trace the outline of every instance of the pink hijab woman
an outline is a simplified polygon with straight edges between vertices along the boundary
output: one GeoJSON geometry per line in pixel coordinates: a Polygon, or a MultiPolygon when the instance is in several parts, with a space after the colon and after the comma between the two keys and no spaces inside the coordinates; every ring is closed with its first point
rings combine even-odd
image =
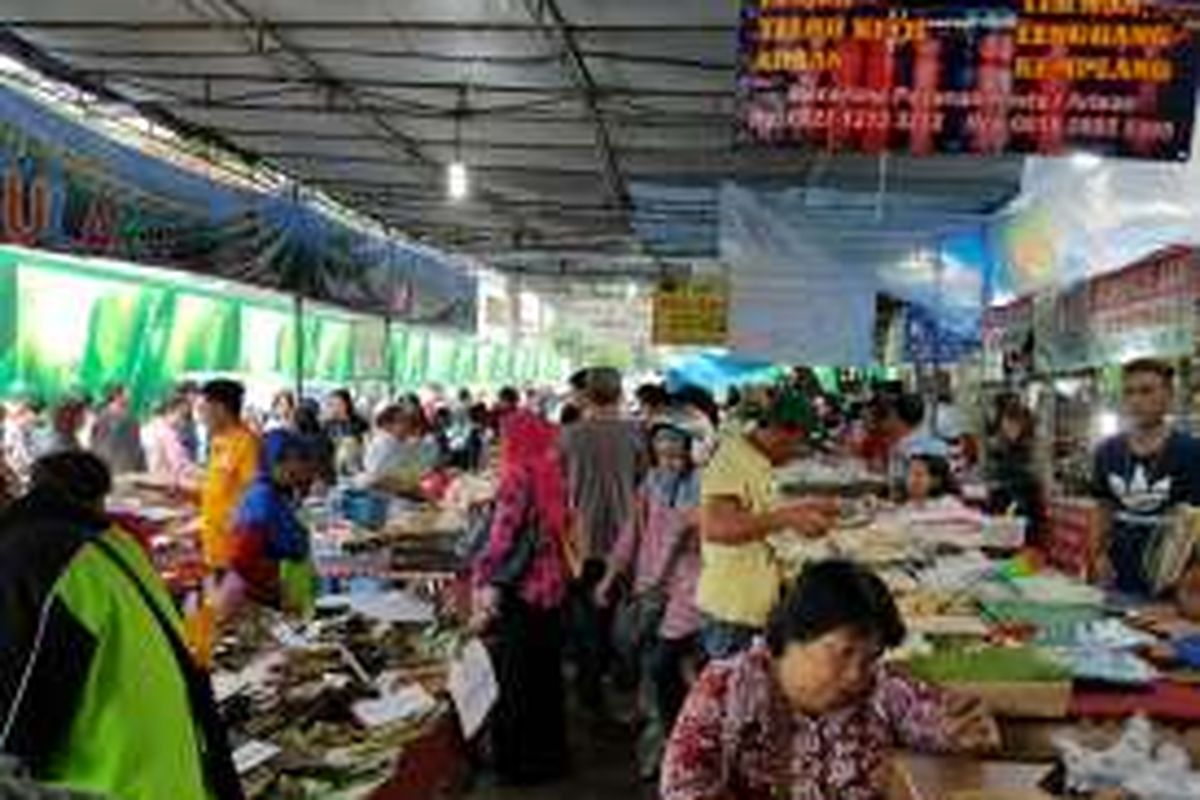
{"type": "Polygon", "coordinates": [[[500,687],[500,697],[492,718],[491,731],[498,777],[506,784],[526,786],[550,782],[562,776],[566,764],[561,607],[567,590],[563,543],[567,528],[566,490],[558,450],[558,427],[524,410],[512,412],[503,425],[498,489],[489,540],[473,571],[477,590],[476,626],[487,631],[489,647],[500,687]]]}
{"type": "Polygon", "coordinates": [[[566,488],[558,450],[559,432],[557,427],[531,412],[513,411],[505,421],[502,432],[498,486],[493,519],[488,544],[475,566],[475,584],[491,596],[488,610],[494,613],[503,594],[514,594],[530,605],[542,609],[556,609],[562,602],[566,589],[566,572],[563,555],[567,527],[566,488]]]}

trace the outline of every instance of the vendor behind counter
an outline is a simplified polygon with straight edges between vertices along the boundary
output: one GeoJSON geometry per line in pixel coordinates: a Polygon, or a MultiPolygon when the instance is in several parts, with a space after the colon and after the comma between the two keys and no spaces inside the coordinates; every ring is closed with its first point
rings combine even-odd
{"type": "Polygon", "coordinates": [[[663,767],[661,796],[666,800],[702,800],[735,796],[743,800],[767,800],[780,797],[880,800],[885,796],[888,754],[895,746],[926,751],[979,753],[999,746],[997,725],[978,702],[946,692],[879,664],[884,653],[905,639],[905,627],[893,599],[880,578],[858,565],[841,560],[810,564],[773,613],[764,640],[732,658],[711,663],[692,690],[670,739],[663,767]]]}
{"type": "Polygon", "coordinates": [[[299,435],[283,429],[275,429],[264,436],[259,472],[245,492],[234,515],[229,573],[222,582],[218,606],[225,617],[247,601],[303,615],[312,610],[316,580],[311,561],[311,535],[296,513],[297,504],[308,492],[316,473],[316,464],[311,444],[299,435]]]}
{"type": "Polygon", "coordinates": [[[436,441],[425,434],[421,418],[417,410],[407,406],[398,404],[385,407],[376,417],[376,429],[367,448],[364,459],[364,471],[355,480],[359,488],[406,493],[414,491],[419,484],[421,477],[438,466],[440,454],[436,441]]]}
{"type": "MultiPolygon", "coordinates": [[[[1152,360],[1137,360],[1125,366],[1122,378],[1127,430],[1103,442],[1095,452],[1093,466],[1093,494],[1106,506],[1108,517],[1102,551],[1106,563],[1101,572],[1110,577],[1117,590],[1142,599],[1172,592],[1181,580],[1190,584],[1196,580],[1195,547],[1175,548],[1174,535],[1191,536],[1190,530],[1176,531],[1169,523],[1169,512],[1183,504],[1200,505],[1200,444],[1190,434],[1171,428],[1166,418],[1172,405],[1174,370],[1168,363],[1152,360]]],[[[1200,613],[1200,604],[1193,604],[1189,614],[1200,613]]]]}
{"type": "Polygon", "coordinates": [[[1041,482],[1037,474],[1034,452],[1035,422],[1033,414],[1019,399],[1011,398],[1006,400],[999,410],[995,434],[989,445],[984,476],[987,489],[987,512],[994,514],[1013,514],[1029,521],[1029,543],[1040,544],[1045,531],[1045,507],[1041,482]]]}

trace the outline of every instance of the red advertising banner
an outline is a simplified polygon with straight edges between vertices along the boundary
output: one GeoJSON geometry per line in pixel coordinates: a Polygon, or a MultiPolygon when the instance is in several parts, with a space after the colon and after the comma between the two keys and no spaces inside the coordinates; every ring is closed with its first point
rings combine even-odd
{"type": "Polygon", "coordinates": [[[985,154],[1018,153],[1059,154],[1084,150],[1108,156],[1185,161],[1189,156],[1195,106],[1196,46],[1182,13],[1154,0],[1018,0],[941,2],[917,0],[744,0],[741,30],[737,114],[741,142],[801,146],[834,151],[985,154]]]}

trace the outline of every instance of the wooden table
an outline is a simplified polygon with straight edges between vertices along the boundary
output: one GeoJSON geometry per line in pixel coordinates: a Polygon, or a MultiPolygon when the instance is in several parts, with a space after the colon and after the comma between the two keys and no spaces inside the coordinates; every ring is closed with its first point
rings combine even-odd
{"type": "Polygon", "coordinates": [[[1050,770],[1046,765],[958,758],[944,758],[901,754],[895,760],[892,783],[887,800],[1049,800],[1050,796],[1038,789],[1038,784],[1050,770]]]}

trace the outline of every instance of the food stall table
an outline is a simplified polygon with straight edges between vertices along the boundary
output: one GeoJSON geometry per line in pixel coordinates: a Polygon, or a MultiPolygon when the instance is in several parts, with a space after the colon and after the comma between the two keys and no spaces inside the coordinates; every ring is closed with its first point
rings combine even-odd
{"type": "MultiPolygon", "coordinates": [[[[468,770],[467,749],[447,688],[448,660],[430,662],[428,652],[416,655],[410,645],[394,649],[395,640],[382,631],[372,634],[383,654],[398,660],[360,659],[364,668],[351,669],[351,687],[360,698],[364,689],[374,685],[382,697],[418,685],[439,702],[439,708],[402,737],[403,742],[391,740],[387,721],[376,738],[369,723],[352,724],[346,719],[349,709],[333,702],[319,709],[319,722],[267,736],[267,742],[285,747],[279,763],[265,767],[258,777],[268,793],[290,781],[303,782],[329,768],[340,771],[346,758],[323,748],[325,739],[316,739],[323,725],[354,740],[347,745],[334,741],[342,750],[356,746],[372,749],[369,760],[349,761],[363,771],[363,776],[336,776],[338,780],[359,780],[369,800],[451,800],[461,796],[468,770]],[[288,763],[297,739],[307,747],[299,751],[316,765],[288,763]]],[[[394,622],[425,629],[427,644],[441,650],[443,640],[456,638],[459,623],[466,618],[461,563],[454,546],[462,536],[449,525],[450,514],[421,512],[393,516],[379,531],[364,530],[345,520],[332,520],[314,532],[314,560],[326,592],[317,604],[327,623],[345,613],[394,622]],[[425,623],[421,603],[427,604],[432,619],[425,623]]]]}
{"type": "MultiPolygon", "coordinates": [[[[912,637],[895,657],[905,667],[920,667],[922,658],[947,656],[939,664],[926,660],[924,679],[979,696],[995,714],[1002,730],[1002,757],[1022,761],[1052,761],[1057,755],[1054,738],[1071,733],[1080,741],[1109,742],[1131,716],[1144,713],[1164,734],[1178,742],[1200,763],[1200,684],[1193,675],[1163,671],[1169,639],[1200,632],[1182,623],[1171,609],[1131,608],[1127,598],[1112,597],[1085,583],[1091,573],[1097,522],[1096,505],[1086,500],[1059,500],[1051,510],[1052,531],[1058,558],[1027,552],[1001,559],[994,519],[952,507],[914,510],[857,504],[849,508],[864,519],[851,515],[824,539],[811,540],[788,533],[774,537],[768,542],[788,575],[798,574],[806,562],[832,557],[850,558],[873,567],[891,588],[912,637]],[[1025,650],[1046,656],[1053,668],[1048,671],[995,656],[1025,650]],[[1146,670],[1140,673],[1115,654],[1140,659],[1146,670]],[[1126,626],[1122,637],[1104,623],[1126,626]],[[1157,641],[1138,643],[1138,634],[1157,641]]],[[[785,477],[810,479],[822,470],[793,468],[785,477]]]]}

